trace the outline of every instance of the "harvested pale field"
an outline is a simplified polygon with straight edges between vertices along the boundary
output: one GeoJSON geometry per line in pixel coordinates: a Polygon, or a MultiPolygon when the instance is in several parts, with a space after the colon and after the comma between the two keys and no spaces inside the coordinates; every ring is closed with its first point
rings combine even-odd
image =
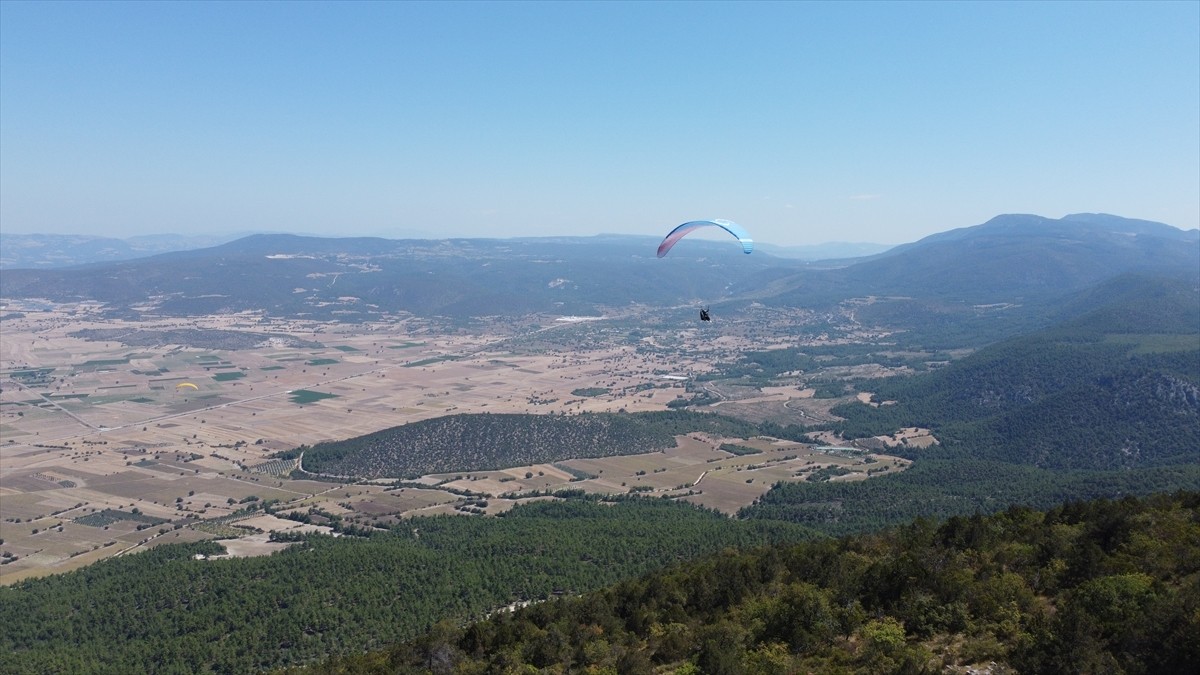
{"type": "MultiPolygon", "coordinates": [[[[213,536],[191,527],[234,513],[257,500],[276,500],[280,510],[313,508],[366,520],[402,518],[415,513],[461,513],[464,499],[441,489],[388,490],[292,478],[254,470],[276,452],[322,441],[344,439],[419,420],[455,413],[564,413],[662,410],[684,392],[691,375],[708,372],[714,359],[763,344],[734,333],[713,339],[705,330],[669,328],[627,344],[623,329],[609,336],[600,322],[560,322],[547,315],[538,327],[498,328],[496,333],[444,334],[435,322],[415,319],[359,324],[277,321],[250,314],[132,322],[105,318],[98,304],[53,307],[37,303],[12,303],[25,317],[5,321],[0,353],[0,535],[17,560],[0,567],[0,582],[70,569],[115,552],[213,536]],[[229,330],[286,334],[312,344],[301,347],[269,341],[255,349],[212,349],[173,344],[131,346],[113,340],[89,341],[69,334],[86,329],[145,331],[229,330]],[[169,523],[139,530],[135,521],[119,521],[106,530],[73,523],[74,517],[109,509],[140,513],[169,523]],[[304,390],[333,396],[298,404],[291,393],[304,390]]],[[[718,441],[681,437],[679,448],[648,455],[550,464],[423,479],[422,483],[492,495],[485,510],[490,515],[512,506],[501,494],[577,488],[616,493],[647,485],[656,496],[683,493],[708,469],[731,472],[748,461],[717,450],[718,441]],[[572,472],[597,478],[576,481],[572,472]]],[[[690,499],[728,511],[751,501],[777,469],[758,469],[752,484],[705,478],[690,499]]],[[[777,406],[799,418],[823,405],[801,389],[780,386],[722,404],[717,410],[777,406]]]]}
{"type": "MultiPolygon", "coordinates": [[[[489,501],[489,514],[497,497],[523,493],[577,489],[600,494],[622,494],[635,492],[649,496],[669,496],[730,513],[750,504],[777,482],[805,480],[813,471],[830,466],[842,467],[851,472],[831,480],[862,480],[868,478],[868,471],[903,470],[910,462],[849,447],[825,450],[791,442],[768,439],[707,439],[697,436],[676,437],[679,446],[662,452],[592,459],[574,459],[551,465],[538,465],[495,471],[431,475],[425,480],[443,487],[485,496],[489,501]],[[758,454],[737,456],[718,449],[722,442],[731,441],[761,450],[758,454]],[[575,479],[566,468],[591,478],[575,479]]],[[[453,505],[447,505],[437,512],[453,513],[453,505]]],[[[368,514],[373,510],[365,505],[354,508],[368,514]]]]}
{"type": "Polygon", "coordinates": [[[227,552],[221,555],[211,556],[207,559],[216,559],[238,557],[250,557],[266,555],[285,549],[292,544],[285,542],[272,542],[268,533],[253,534],[235,539],[224,539],[220,542],[227,552]]]}
{"type": "Polygon", "coordinates": [[[456,502],[459,498],[443,490],[412,488],[400,488],[371,496],[370,499],[357,500],[354,504],[354,511],[371,516],[385,516],[400,515],[413,511],[424,509],[436,505],[456,502]]]}
{"type": "Polygon", "coordinates": [[[929,429],[915,428],[904,428],[889,436],[880,436],[874,437],[881,441],[888,447],[901,447],[926,448],[939,443],[929,429]]]}

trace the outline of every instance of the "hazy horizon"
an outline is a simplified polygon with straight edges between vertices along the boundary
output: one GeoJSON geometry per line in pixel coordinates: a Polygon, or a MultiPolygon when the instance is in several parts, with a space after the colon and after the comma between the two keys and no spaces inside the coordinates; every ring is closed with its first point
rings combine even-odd
{"type": "Polygon", "coordinates": [[[727,217],[748,227],[758,241],[784,246],[847,242],[901,244],[1012,212],[1056,218],[1086,211],[1156,221],[1189,231],[1200,223],[1200,3],[42,3],[0,2],[0,225],[6,233],[84,234],[115,237],[266,232],[398,238],[586,236],[604,233],[659,235],[684,220],[727,217]]]}
{"type": "MultiPolygon", "coordinates": [[[[565,234],[501,235],[472,234],[460,235],[413,231],[380,232],[376,233],[335,233],[303,232],[276,230],[247,230],[243,231],[214,231],[190,234],[174,232],[149,232],[123,236],[113,236],[90,233],[34,232],[2,232],[6,235],[33,236],[73,236],[110,238],[128,241],[139,238],[170,237],[231,241],[254,235],[293,235],[311,237],[366,237],[370,238],[432,240],[465,238],[482,239],[492,238],[503,239],[573,237],[646,237],[652,242],[658,240],[659,233],[631,232],[599,232],[579,235],[565,234]]],[[[922,237],[909,241],[886,242],[851,240],[833,240],[799,244],[783,244],[759,239],[755,242],[760,246],[800,249],[817,249],[844,246],[893,247],[918,241],[922,237]]],[[[708,233],[701,231],[688,236],[692,238],[723,241],[729,238],[723,233],[708,233]]],[[[1183,231],[1194,231],[1199,228],[1174,228],[1183,231]]],[[[951,227],[929,234],[935,234],[957,228],[951,227]]]]}

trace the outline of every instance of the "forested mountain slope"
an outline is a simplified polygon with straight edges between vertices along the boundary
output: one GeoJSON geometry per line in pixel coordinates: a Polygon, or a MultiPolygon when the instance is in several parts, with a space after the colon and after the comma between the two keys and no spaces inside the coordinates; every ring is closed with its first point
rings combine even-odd
{"type": "Polygon", "coordinates": [[[920,517],[946,518],[956,515],[997,512],[1015,504],[1043,509],[1067,500],[1081,500],[1179,490],[1200,491],[1200,465],[1193,464],[1156,468],[1120,470],[1053,470],[989,460],[960,457],[945,459],[919,459],[903,473],[876,477],[869,481],[847,482],[832,481],[780,483],[739,513],[739,517],[772,521],[783,520],[804,524],[831,535],[870,532],[920,517]]]}
{"type": "Polygon", "coordinates": [[[828,673],[945,672],[945,668],[983,667],[987,672],[1074,673],[1084,672],[1191,673],[1200,654],[1200,493],[1180,493],[1170,496],[1066,504],[1043,513],[1018,507],[990,516],[956,517],[938,525],[928,519],[878,534],[722,554],[622,583],[606,590],[539,604],[463,627],[445,621],[421,638],[383,651],[331,661],[306,673],[592,672],[740,674],[810,672],[828,673]]]}
{"type": "Polygon", "coordinates": [[[797,280],[795,287],[763,302],[787,306],[810,306],[816,302],[857,296],[873,298],[856,309],[856,318],[863,323],[894,327],[903,331],[896,338],[906,345],[937,349],[964,346],[980,346],[1042,328],[1079,309],[1077,294],[1104,282],[1127,275],[1151,275],[1178,279],[1193,286],[1200,282],[1200,230],[1183,231],[1163,224],[1099,214],[1079,214],[1055,220],[1032,215],[1001,215],[981,225],[939,233],[839,269],[797,280]]]}
{"type": "Polygon", "coordinates": [[[874,407],[861,404],[843,405],[834,411],[849,420],[840,427],[850,437],[871,436],[907,426],[931,427],[946,447],[942,452],[908,451],[909,456],[945,457],[947,450],[974,458],[986,458],[1050,468],[1105,469],[1143,467],[1200,462],[1200,295],[1194,285],[1165,279],[1127,278],[1095,293],[1108,295],[1109,301],[1076,318],[1034,334],[993,345],[937,371],[912,377],[881,380],[862,385],[875,393],[876,402],[892,401],[896,404],[874,407]]]}
{"type": "Polygon", "coordinates": [[[1102,214],[1075,214],[1057,220],[1034,215],[1005,214],[980,225],[938,233],[847,268],[844,273],[864,280],[880,294],[955,299],[976,302],[1020,302],[1040,297],[1070,293],[1120,275],[1133,273],[1200,277],[1200,230],[1183,231],[1163,224],[1102,214]]]}
{"type": "MultiPolygon", "coordinates": [[[[855,402],[832,409],[845,420],[829,426],[849,438],[877,446],[870,438],[908,427],[929,427],[942,444],[924,448],[901,445],[887,450],[915,460],[906,472],[859,483],[794,483],[778,485],[741,513],[743,517],[792,520],[835,533],[863,532],[920,515],[946,516],[975,512],[993,512],[1014,503],[1044,507],[1060,501],[1178,489],[1200,490],[1200,294],[1194,284],[1141,277],[1124,277],[1074,297],[1066,321],[1033,334],[995,344],[935,371],[858,383],[861,390],[874,392],[875,406],[855,402]]],[[[790,368],[786,363],[771,363],[775,370],[790,368]]]]}
{"type": "Polygon", "coordinates": [[[220,542],[164,546],[140,554],[106,560],[71,573],[0,587],[0,673],[65,673],[250,672],[378,647],[415,636],[440,619],[456,623],[482,616],[509,603],[591,590],[676,562],[731,547],[751,547],[812,537],[811,531],[785,523],[740,522],[690,506],[659,500],[632,500],[609,505],[585,501],[543,502],[517,507],[501,518],[450,516],[408,519],[392,530],[338,538],[314,534],[288,550],[267,557],[197,560],[193,555],[220,553],[220,542]]]}

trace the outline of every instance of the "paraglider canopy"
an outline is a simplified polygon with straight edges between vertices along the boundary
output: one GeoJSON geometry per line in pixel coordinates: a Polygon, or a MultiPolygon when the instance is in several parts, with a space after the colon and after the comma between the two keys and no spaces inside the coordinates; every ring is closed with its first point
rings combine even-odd
{"type": "Polygon", "coordinates": [[[753,242],[747,230],[732,221],[721,219],[709,220],[689,221],[678,226],[669,233],[660,244],[657,251],[657,257],[663,258],[679,240],[691,232],[704,227],[717,227],[722,229],[737,238],[741,244],[744,253],[749,254],[753,251],[753,242]]]}
{"type": "Polygon", "coordinates": [[[198,390],[199,388],[198,386],[192,383],[188,382],[183,382],[176,385],[177,390],[185,388],[189,388],[194,390],[198,390]]]}

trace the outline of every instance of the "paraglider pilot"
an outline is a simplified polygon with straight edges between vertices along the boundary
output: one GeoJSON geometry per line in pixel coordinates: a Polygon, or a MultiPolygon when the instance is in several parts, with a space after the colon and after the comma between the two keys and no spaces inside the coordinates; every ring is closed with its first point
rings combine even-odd
{"type": "Polygon", "coordinates": [[[710,321],[710,318],[708,308],[700,308],[700,319],[703,321],[710,321]]]}

